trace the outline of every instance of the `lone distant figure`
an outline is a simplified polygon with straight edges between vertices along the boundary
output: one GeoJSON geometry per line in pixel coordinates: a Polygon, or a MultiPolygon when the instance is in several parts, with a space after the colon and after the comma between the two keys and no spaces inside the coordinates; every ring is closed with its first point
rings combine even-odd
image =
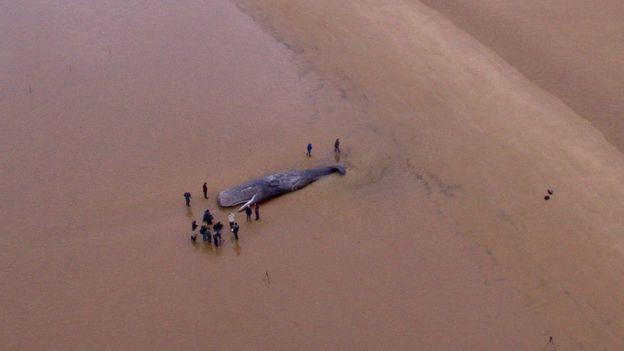
{"type": "Polygon", "coordinates": [[[184,195],[185,200],[186,202],[186,206],[189,207],[190,207],[190,203],[191,195],[189,192],[185,192],[184,195]]]}
{"type": "Polygon", "coordinates": [[[203,185],[203,190],[204,198],[207,199],[208,199],[207,191],[208,191],[207,183],[205,182],[203,185]]]}
{"type": "Polygon", "coordinates": [[[335,140],[334,149],[335,153],[340,153],[340,142],[338,138],[335,140]]]}
{"type": "Polygon", "coordinates": [[[233,225],[235,222],[235,214],[233,213],[229,213],[228,216],[228,220],[230,229],[232,229],[233,225]]]}
{"type": "Polygon", "coordinates": [[[259,210],[259,203],[256,203],[255,206],[254,210],[255,214],[255,219],[256,221],[260,219],[259,210]]]}
{"type": "Polygon", "coordinates": [[[213,227],[214,231],[216,232],[220,232],[222,230],[223,226],[221,223],[222,222],[217,222],[213,227]]]}
{"type": "Polygon", "coordinates": [[[251,206],[246,206],[245,208],[246,220],[247,222],[251,222],[251,217],[252,211],[250,207],[251,206]]]}
{"type": "Polygon", "coordinates": [[[307,151],[306,155],[309,157],[311,157],[312,148],[312,144],[310,142],[307,146],[307,151]]]}
{"type": "Polygon", "coordinates": [[[238,233],[239,229],[239,225],[237,223],[233,223],[231,230],[234,235],[235,240],[239,240],[238,233]]]}
{"type": "Polygon", "coordinates": [[[194,232],[196,230],[198,226],[195,220],[193,220],[192,223],[192,231],[194,232]]]}

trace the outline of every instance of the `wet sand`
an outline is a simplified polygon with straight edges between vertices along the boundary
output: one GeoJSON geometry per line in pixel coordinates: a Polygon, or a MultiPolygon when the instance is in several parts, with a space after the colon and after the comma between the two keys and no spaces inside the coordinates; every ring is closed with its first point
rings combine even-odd
{"type": "Polygon", "coordinates": [[[624,261],[621,235],[624,161],[620,152],[583,117],[474,38],[431,9],[417,2],[301,1],[253,0],[237,3],[216,1],[202,2],[125,4],[119,0],[97,5],[77,2],[1,4],[0,27],[7,40],[0,42],[0,146],[1,280],[5,288],[0,296],[0,342],[8,349],[344,349],[519,350],[542,349],[552,335],[557,349],[623,349],[624,328],[621,273],[624,261]],[[329,176],[302,190],[262,205],[262,221],[246,224],[239,214],[241,243],[234,244],[227,233],[221,250],[189,242],[190,222],[210,206],[225,223],[227,211],[216,210],[216,191],[273,171],[335,162],[332,150],[334,138],[341,137],[346,177],[329,176]],[[192,210],[184,208],[183,191],[193,192],[192,210]],[[208,181],[211,199],[201,200],[201,184],[208,181]],[[316,145],[311,160],[304,156],[307,142],[316,145]],[[547,186],[556,190],[551,201],[543,201],[547,186]]]}

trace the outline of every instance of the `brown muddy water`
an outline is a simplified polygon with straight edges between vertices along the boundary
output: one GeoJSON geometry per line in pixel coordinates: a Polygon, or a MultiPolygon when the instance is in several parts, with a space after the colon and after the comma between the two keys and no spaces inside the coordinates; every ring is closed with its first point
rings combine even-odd
{"type": "Polygon", "coordinates": [[[130,3],[115,1],[0,2],[0,235],[0,310],[0,344],[7,350],[102,349],[452,350],[622,349],[624,340],[621,225],[624,163],[621,154],[589,123],[452,23],[418,2],[335,1],[145,1],[130,3]],[[347,176],[328,176],[298,192],[264,203],[260,221],[247,224],[239,214],[241,240],[236,244],[227,232],[222,249],[189,242],[190,223],[209,207],[224,224],[228,211],[216,208],[216,192],[269,172],[336,163],[347,165],[347,176]],[[333,140],[342,140],[342,157],[334,159],[333,140]],[[193,193],[192,208],[186,209],[182,193],[193,193]],[[547,186],[556,189],[551,201],[542,200],[547,186]],[[210,199],[202,200],[201,185],[208,182],[210,199]],[[314,144],[313,157],[305,158],[306,143],[314,144]]]}

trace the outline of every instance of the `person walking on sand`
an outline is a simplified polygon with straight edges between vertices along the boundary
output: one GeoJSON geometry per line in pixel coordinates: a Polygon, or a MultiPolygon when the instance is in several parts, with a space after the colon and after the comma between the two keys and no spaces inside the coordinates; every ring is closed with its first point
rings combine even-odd
{"type": "Polygon", "coordinates": [[[188,207],[190,207],[191,194],[189,192],[185,192],[184,195],[185,200],[187,208],[188,207]]]}
{"type": "Polygon", "coordinates": [[[246,206],[245,208],[246,220],[247,222],[251,222],[251,217],[252,211],[250,206],[246,206]]]}
{"type": "Polygon", "coordinates": [[[235,214],[231,212],[231,213],[228,214],[228,220],[230,229],[232,229],[233,225],[235,222],[235,214]]]}
{"type": "Polygon", "coordinates": [[[338,138],[335,140],[334,149],[335,153],[340,153],[340,142],[338,138]]]}
{"type": "Polygon", "coordinates": [[[193,220],[192,223],[192,231],[195,232],[195,230],[196,230],[198,226],[196,220],[193,220]]]}
{"type": "Polygon", "coordinates": [[[205,182],[203,185],[203,190],[204,198],[207,199],[208,199],[207,191],[208,191],[207,183],[205,182]]]}
{"type": "Polygon", "coordinates": [[[255,219],[257,222],[260,218],[259,211],[259,203],[256,203],[255,206],[254,210],[255,214],[255,219]]]}
{"type": "Polygon", "coordinates": [[[234,236],[235,240],[239,240],[238,233],[239,229],[239,225],[238,224],[234,222],[232,226],[231,230],[234,236]]]}
{"type": "Polygon", "coordinates": [[[307,151],[306,155],[309,157],[311,157],[312,148],[312,144],[310,142],[307,146],[307,151]]]}

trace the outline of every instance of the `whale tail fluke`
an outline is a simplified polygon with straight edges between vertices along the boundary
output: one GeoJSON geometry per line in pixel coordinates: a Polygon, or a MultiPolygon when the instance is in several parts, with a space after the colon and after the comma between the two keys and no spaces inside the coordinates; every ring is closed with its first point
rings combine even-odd
{"type": "Polygon", "coordinates": [[[345,175],[346,173],[346,169],[345,167],[340,165],[336,165],[335,168],[339,174],[340,173],[341,175],[345,175]]]}
{"type": "Polygon", "coordinates": [[[340,165],[333,165],[331,166],[325,166],[307,170],[303,171],[307,176],[313,178],[311,179],[316,180],[321,177],[329,175],[333,173],[339,173],[342,175],[346,175],[346,170],[344,166],[340,165]]]}

